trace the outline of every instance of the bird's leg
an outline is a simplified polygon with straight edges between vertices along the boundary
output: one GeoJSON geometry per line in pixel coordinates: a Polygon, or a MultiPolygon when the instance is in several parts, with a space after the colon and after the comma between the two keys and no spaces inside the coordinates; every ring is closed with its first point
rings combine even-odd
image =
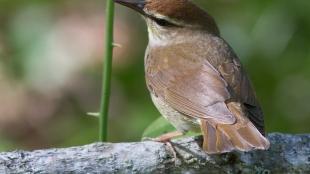
{"type": "Polygon", "coordinates": [[[185,135],[183,134],[185,133],[178,131],[173,131],[175,132],[170,132],[162,135],[153,139],[153,141],[155,141],[165,143],[170,141],[171,139],[185,135]]]}
{"type": "Polygon", "coordinates": [[[165,142],[165,145],[169,148],[166,150],[168,150],[172,153],[173,157],[173,160],[175,164],[175,166],[179,166],[178,165],[180,161],[179,161],[177,156],[177,152],[175,148],[171,142],[170,141],[166,141],[168,142],[165,142]]]}
{"type": "Polygon", "coordinates": [[[173,144],[170,141],[171,139],[185,135],[183,134],[185,133],[178,131],[173,131],[175,132],[171,132],[167,133],[155,138],[147,138],[147,140],[155,141],[158,142],[165,143],[165,144],[168,148],[168,150],[172,152],[173,158],[175,162],[175,165],[177,165],[177,159],[178,161],[177,154],[177,153],[174,147],[173,148],[173,144]]]}
{"type": "Polygon", "coordinates": [[[144,141],[153,141],[165,143],[170,141],[171,139],[185,135],[184,134],[184,133],[179,131],[176,131],[172,132],[166,133],[162,135],[155,138],[145,137],[141,140],[144,141]]]}

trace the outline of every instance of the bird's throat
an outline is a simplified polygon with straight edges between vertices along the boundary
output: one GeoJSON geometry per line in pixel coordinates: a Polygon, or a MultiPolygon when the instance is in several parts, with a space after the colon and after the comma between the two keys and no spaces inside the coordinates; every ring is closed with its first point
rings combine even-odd
{"type": "Polygon", "coordinates": [[[185,41],[185,37],[184,36],[179,34],[175,31],[165,32],[166,31],[161,31],[157,29],[149,27],[148,28],[148,32],[149,44],[152,46],[168,46],[168,45],[181,43],[185,41]]]}

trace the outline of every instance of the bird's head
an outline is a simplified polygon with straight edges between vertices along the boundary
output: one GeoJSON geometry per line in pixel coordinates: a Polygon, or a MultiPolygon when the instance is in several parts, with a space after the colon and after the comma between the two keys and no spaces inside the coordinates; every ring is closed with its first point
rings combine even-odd
{"type": "Polygon", "coordinates": [[[150,40],[153,40],[159,42],[164,42],[179,37],[177,36],[187,35],[194,32],[207,32],[215,35],[219,35],[219,31],[217,26],[213,18],[206,12],[197,6],[189,0],[114,0],[115,2],[133,9],[141,14],[145,18],[148,28],[150,40]]]}

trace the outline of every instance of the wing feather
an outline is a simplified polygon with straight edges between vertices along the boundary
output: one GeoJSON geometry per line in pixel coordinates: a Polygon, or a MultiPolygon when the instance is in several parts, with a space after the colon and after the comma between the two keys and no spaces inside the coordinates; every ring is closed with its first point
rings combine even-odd
{"type": "Polygon", "coordinates": [[[225,101],[231,98],[227,83],[225,81],[215,69],[206,61],[204,64],[196,68],[190,69],[184,72],[184,69],[180,68],[182,66],[175,66],[173,70],[166,68],[159,68],[156,73],[153,73],[152,77],[148,77],[148,85],[155,94],[156,95],[162,98],[173,108],[186,115],[193,117],[205,119],[211,119],[222,124],[232,124],[236,121],[233,115],[226,106],[225,101]]]}

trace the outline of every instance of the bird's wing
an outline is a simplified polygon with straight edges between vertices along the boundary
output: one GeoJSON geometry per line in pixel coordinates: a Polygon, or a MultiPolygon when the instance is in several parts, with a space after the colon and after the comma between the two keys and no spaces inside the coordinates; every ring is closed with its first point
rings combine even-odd
{"type": "Polygon", "coordinates": [[[240,86],[240,96],[247,114],[247,116],[255,126],[263,135],[265,134],[264,125],[264,118],[263,113],[261,107],[256,98],[255,90],[253,88],[251,83],[249,79],[245,73],[242,73],[242,78],[240,86]]]}
{"type": "MultiPolygon", "coordinates": [[[[264,124],[263,113],[259,103],[258,102],[256,98],[255,90],[254,90],[250,81],[246,73],[242,67],[240,62],[236,55],[233,52],[230,56],[230,58],[224,59],[226,61],[224,61],[219,65],[217,69],[221,76],[233,90],[234,92],[234,97],[243,105],[245,110],[243,111],[245,116],[247,116],[255,126],[263,135],[264,133],[264,124]]],[[[232,50],[231,48],[228,49],[232,50]]]]}
{"type": "Polygon", "coordinates": [[[154,94],[167,102],[171,107],[184,114],[192,117],[213,120],[217,123],[224,124],[233,124],[236,120],[234,116],[227,107],[225,101],[231,98],[232,93],[229,88],[229,86],[226,81],[222,78],[220,73],[206,60],[201,63],[195,63],[186,58],[184,59],[174,60],[172,63],[168,62],[156,64],[147,68],[147,83],[149,88],[154,94]],[[185,64],[187,68],[183,68],[185,64]]]}

